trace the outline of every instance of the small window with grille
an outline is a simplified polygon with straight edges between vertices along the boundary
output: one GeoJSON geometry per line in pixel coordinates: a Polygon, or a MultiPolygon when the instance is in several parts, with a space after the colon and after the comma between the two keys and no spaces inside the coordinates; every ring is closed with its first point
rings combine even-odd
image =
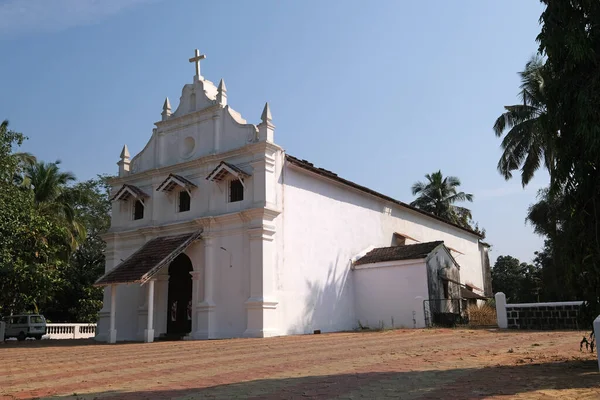
{"type": "Polygon", "coordinates": [[[178,211],[181,212],[189,211],[191,206],[191,199],[189,193],[184,190],[179,192],[179,200],[178,211]]]}
{"type": "Polygon", "coordinates": [[[136,200],[134,204],[133,211],[133,218],[134,220],[138,220],[143,219],[144,215],[144,207],[143,203],[140,200],[136,200]]]}
{"type": "Polygon", "coordinates": [[[239,179],[234,180],[230,181],[229,186],[229,202],[238,202],[243,200],[244,191],[244,187],[239,179]]]}

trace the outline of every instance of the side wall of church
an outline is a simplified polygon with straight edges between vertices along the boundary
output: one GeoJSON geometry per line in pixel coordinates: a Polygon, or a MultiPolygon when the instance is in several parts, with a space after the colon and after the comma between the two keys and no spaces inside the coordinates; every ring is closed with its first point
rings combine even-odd
{"type": "Polygon", "coordinates": [[[283,230],[283,266],[281,276],[280,302],[282,331],[289,333],[307,333],[317,329],[328,331],[352,329],[357,326],[353,280],[357,278],[351,269],[351,259],[373,247],[392,246],[394,232],[408,235],[421,242],[443,240],[446,245],[458,251],[455,257],[461,268],[461,282],[470,282],[483,289],[482,266],[478,238],[474,235],[444,223],[299,168],[287,163],[282,175],[284,205],[283,230]]]}

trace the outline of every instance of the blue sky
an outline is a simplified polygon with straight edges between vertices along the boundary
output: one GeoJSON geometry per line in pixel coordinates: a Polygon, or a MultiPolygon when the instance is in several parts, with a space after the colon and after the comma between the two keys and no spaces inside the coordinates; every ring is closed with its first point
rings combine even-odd
{"type": "Polygon", "coordinates": [[[525,223],[526,208],[535,200],[536,191],[549,181],[542,171],[524,191],[517,178],[507,182],[496,172],[500,141],[493,135],[492,124],[505,105],[517,103],[518,73],[535,50],[542,6],[536,0],[456,1],[268,1],[52,0],[0,0],[0,119],[9,119],[12,128],[30,137],[23,148],[48,161],[59,160],[81,180],[103,173],[116,173],[119,153],[125,142],[133,155],[142,149],[150,136],[153,123],[159,120],[165,95],[175,110],[184,83],[192,82],[194,67],[187,61],[197,47],[208,57],[202,63],[202,75],[216,83],[223,77],[227,85],[229,104],[250,122],[258,123],[265,100],[270,102],[276,129],[276,140],[291,155],[306,159],[341,176],[407,202],[411,201],[410,184],[437,170],[460,177],[463,190],[475,194],[474,203],[469,205],[493,246],[492,257],[509,254],[528,262],[544,242],[525,223]]]}

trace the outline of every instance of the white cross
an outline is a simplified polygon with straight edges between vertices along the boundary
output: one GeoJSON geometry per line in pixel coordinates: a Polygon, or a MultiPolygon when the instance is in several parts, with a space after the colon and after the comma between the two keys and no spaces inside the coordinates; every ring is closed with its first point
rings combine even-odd
{"type": "Polygon", "coordinates": [[[196,76],[199,80],[201,76],[200,73],[200,62],[201,60],[206,58],[206,56],[205,55],[201,55],[198,49],[195,49],[195,57],[189,59],[190,64],[191,63],[195,63],[196,75],[196,76]]]}

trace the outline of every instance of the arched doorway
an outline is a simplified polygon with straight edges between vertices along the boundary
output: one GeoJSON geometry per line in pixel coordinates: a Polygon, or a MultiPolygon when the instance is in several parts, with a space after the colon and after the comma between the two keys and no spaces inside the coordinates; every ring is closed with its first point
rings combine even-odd
{"type": "Polygon", "coordinates": [[[180,254],[169,266],[168,299],[168,304],[167,335],[179,336],[183,336],[191,332],[192,316],[192,278],[190,274],[193,269],[191,261],[188,256],[184,254],[180,254]]]}

